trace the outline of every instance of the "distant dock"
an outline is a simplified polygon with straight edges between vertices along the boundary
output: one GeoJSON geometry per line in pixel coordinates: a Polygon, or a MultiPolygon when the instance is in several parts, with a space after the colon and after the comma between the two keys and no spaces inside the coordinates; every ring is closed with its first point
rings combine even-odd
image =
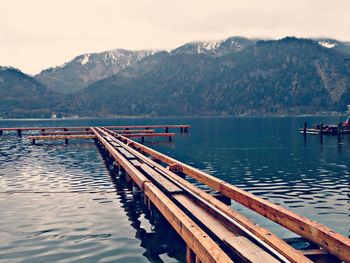
{"type": "Polygon", "coordinates": [[[114,168],[119,176],[123,176],[130,182],[131,188],[135,194],[142,194],[150,212],[155,209],[168,221],[185,242],[187,247],[186,254],[186,262],[260,262],[264,263],[277,262],[350,262],[350,239],[336,232],[325,226],[254,195],[224,181],[144,145],[145,138],[159,138],[164,137],[171,141],[176,134],[171,132],[178,128],[183,133],[188,133],[191,125],[142,125],[136,126],[76,127],[39,127],[17,128],[0,128],[1,134],[5,132],[17,132],[17,136],[23,136],[22,132],[30,131],[32,133],[26,137],[35,144],[37,140],[64,140],[66,144],[71,139],[93,139],[105,159],[111,160],[114,168]],[[260,226],[235,210],[230,206],[231,202],[236,202],[295,233],[297,237],[292,239],[282,239],[267,229],[260,226]],[[204,191],[186,179],[193,178],[199,183],[206,186],[204,191]],[[303,243],[304,247],[297,249],[296,243],[303,243]],[[142,142],[134,140],[138,137],[142,142]],[[32,134],[33,130],[39,134],[32,134]]]}

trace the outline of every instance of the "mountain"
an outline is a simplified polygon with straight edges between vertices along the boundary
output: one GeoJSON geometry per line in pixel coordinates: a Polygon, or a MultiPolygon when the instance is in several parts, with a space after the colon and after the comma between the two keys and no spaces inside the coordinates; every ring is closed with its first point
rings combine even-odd
{"type": "MultiPolygon", "coordinates": [[[[317,41],[288,37],[280,40],[258,41],[241,49],[219,55],[185,52],[164,52],[150,56],[140,61],[131,69],[127,69],[110,77],[96,82],[72,96],[65,103],[64,110],[68,112],[74,110],[81,114],[94,116],[119,115],[248,115],[275,114],[291,114],[309,113],[328,110],[342,110],[345,101],[349,101],[350,73],[350,65],[344,61],[346,54],[338,50],[320,45],[317,41]]],[[[219,50],[219,46],[214,49],[219,50]]]]}
{"type": "Polygon", "coordinates": [[[219,56],[227,54],[234,52],[238,52],[241,51],[247,47],[253,45],[255,41],[247,38],[241,37],[231,37],[224,40],[219,41],[199,42],[194,42],[188,43],[177,48],[170,53],[177,54],[187,54],[191,55],[196,54],[202,54],[219,56]]]}
{"type": "Polygon", "coordinates": [[[120,49],[113,50],[100,53],[95,53],[79,55],[70,61],[61,66],[44,70],[34,77],[48,87],[58,92],[65,93],[72,93],[81,89],[96,81],[113,75],[128,67],[135,65],[135,63],[144,58],[157,52],[155,51],[147,50],[135,51],[131,51],[120,49]]]}
{"type": "Polygon", "coordinates": [[[313,39],[314,41],[323,46],[327,48],[337,50],[345,53],[350,54],[350,42],[342,42],[334,39],[326,38],[320,38],[316,39],[313,39]]]}
{"type": "Polygon", "coordinates": [[[56,107],[62,103],[60,95],[43,85],[33,78],[23,73],[19,70],[11,67],[0,67],[0,117],[50,117],[53,108],[56,107]]]}

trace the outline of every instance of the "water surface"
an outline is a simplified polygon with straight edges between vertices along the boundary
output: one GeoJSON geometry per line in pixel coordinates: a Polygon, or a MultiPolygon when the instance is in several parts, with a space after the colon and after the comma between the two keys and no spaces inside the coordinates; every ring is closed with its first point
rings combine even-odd
{"type": "MultiPolygon", "coordinates": [[[[0,140],[0,262],[46,262],[50,261],[71,262],[174,262],[183,260],[184,252],[183,243],[173,231],[168,231],[169,224],[150,222],[141,197],[132,195],[127,186],[109,171],[103,158],[92,140],[77,140],[65,145],[61,141],[41,142],[34,146],[25,137],[19,138],[13,133],[5,133],[0,140]]],[[[348,237],[350,229],[350,177],[349,173],[350,137],[343,137],[340,143],[336,137],[324,137],[322,144],[318,136],[308,136],[306,141],[296,130],[306,120],[310,123],[320,122],[339,122],[337,118],[306,117],[302,118],[181,118],[137,119],[63,120],[0,120],[0,127],[33,126],[76,126],[156,124],[191,124],[190,133],[176,136],[171,144],[164,139],[154,141],[146,140],[147,145],[227,181],[246,190],[324,224],[348,237]]],[[[234,203],[233,207],[284,237],[291,237],[289,233],[234,203]]]]}

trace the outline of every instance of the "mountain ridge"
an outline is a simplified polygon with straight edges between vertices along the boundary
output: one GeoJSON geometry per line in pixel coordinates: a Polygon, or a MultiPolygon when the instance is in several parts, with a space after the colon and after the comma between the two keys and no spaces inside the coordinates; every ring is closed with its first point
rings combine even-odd
{"type": "MultiPolygon", "coordinates": [[[[50,88],[28,75],[15,78],[14,85],[7,81],[6,88],[18,96],[10,96],[10,100],[15,107],[9,107],[4,115],[9,116],[30,116],[31,108],[34,116],[50,116],[50,111],[65,116],[115,116],[146,115],[151,116],[208,115],[259,115],[282,114],[305,114],[323,111],[341,111],[350,96],[350,65],[343,60],[350,55],[344,49],[348,42],[335,42],[330,39],[308,39],[289,37],[278,40],[251,40],[239,37],[233,37],[217,42],[191,42],[170,51],[148,51],[142,54],[128,53],[133,60],[124,59],[126,50],[116,51],[122,58],[122,65],[116,65],[118,69],[116,74],[110,71],[106,77],[96,80],[92,77],[87,87],[81,87],[67,94],[60,92],[60,88],[50,88]],[[44,103],[38,100],[38,86],[42,89],[44,103]],[[28,92],[27,99],[20,98],[28,92]],[[22,92],[17,93],[16,88],[22,92]]],[[[94,53],[77,56],[72,60],[74,64],[85,67],[91,64],[94,68],[95,62],[94,53]]],[[[112,65],[110,59],[113,55],[102,52],[97,61],[105,60],[112,65]]],[[[9,105],[9,96],[0,97],[0,104],[9,105]]],[[[73,75],[80,72],[70,68],[69,73],[73,75]]],[[[13,72],[20,70],[8,68],[13,72]]]]}

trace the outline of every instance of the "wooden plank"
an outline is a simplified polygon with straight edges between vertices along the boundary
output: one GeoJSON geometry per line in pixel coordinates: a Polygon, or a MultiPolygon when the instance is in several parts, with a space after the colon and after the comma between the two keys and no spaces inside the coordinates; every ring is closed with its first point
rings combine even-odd
{"type": "Polygon", "coordinates": [[[96,136],[94,135],[61,135],[53,136],[40,135],[36,136],[28,136],[26,137],[30,140],[52,140],[69,139],[87,139],[96,138],[96,136]]]}
{"type": "Polygon", "coordinates": [[[111,143],[113,146],[118,148],[122,146],[117,143],[113,141],[111,143]]]}
{"type": "Polygon", "coordinates": [[[140,168],[151,177],[152,181],[169,193],[171,194],[184,192],[183,191],[183,190],[170,181],[147,165],[145,164],[141,164],[140,168]]]}
{"type": "MultiPolygon", "coordinates": [[[[252,210],[296,233],[316,243],[334,255],[345,261],[350,261],[350,239],[340,234],[321,224],[301,216],[282,207],[265,200],[232,185],[224,181],[203,172],[199,170],[167,156],[136,142],[132,141],[134,146],[146,153],[147,153],[167,164],[177,164],[180,171],[207,185],[252,210]]],[[[131,140],[119,134],[119,137],[126,141],[131,140]]]]}
{"type": "Polygon", "coordinates": [[[52,132],[42,132],[39,134],[44,135],[83,135],[94,134],[90,131],[57,131],[59,132],[56,131],[52,132]]]}
{"type": "Polygon", "coordinates": [[[243,236],[239,237],[234,233],[225,225],[219,221],[214,216],[197,204],[192,200],[188,197],[183,194],[177,194],[172,196],[176,200],[198,220],[210,230],[216,236],[223,242],[227,244],[234,252],[237,255],[245,262],[259,262],[263,263],[270,262],[268,263],[280,262],[256,245],[243,236]]]}
{"type": "Polygon", "coordinates": [[[113,130],[116,132],[121,134],[128,133],[152,133],[156,131],[152,129],[146,129],[144,130],[113,130]]]}
{"type": "MultiPolygon", "coordinates": [[[[283,255],[292,262],[312,262],[303,255],[303,254],[292,247],[268,230],[258,225],[223,203],[213,197],[207,193],[193,185],[184,179],[173,173],[162,166],[134,150],[133,153],[141,159],[144,158],[150,163],[158,169],[165,173],[173,179],[177,181],[208,202],[228,216],[232,218],[250,231],[277,251],[283,255]]],[[[158,160],[157,156],[163,156],[174,161],[175,160],[156,151],[123,136],[117,135],[117,137],[136,148],[142,152],[146,152],[152,156],[155,156],[158,160]]],[[[111,133],[115,135],[112,131],[107,131],[111,133]]]]}
{"type": "Polygon", "coordinates": [[[152,202],[168,221],[178,233],[182,237],[186,243],[196,255],[202,262],[233,262],[219,246],[192,220],[162,192],[150,182],[146,182],[144,189],[145,193],[149,198],[152,202]]]}
{"type": "Polygon", "coordinates": [[[130,159],[132,160],[128,160],[136,167],[141,167],[142,163],[140,162],[136,159],[130,159]]]}
{"type": "Polygon", "coordinates": [[[136,167],[135,167],[120,153],[97,132],[98,128],[91,128],[91,129],[94,133],[95,134],[97,139],[104,145],[107,150],[113,157],[124,169],[132,178],[137,185],[142,189],[143,189],[145,181],[146,182],[150,182],[150,180],[143,175],[140,171],[138,171],[136,167]]]}
{"type": "Polygon", "coordinates": [[[135,156],[128,151],[123,148],[119,147],[121,148],[118,148],[118,151],[123,154],[126,158],[131,159],[135,159],[135,156]]]}
{"type": "Polygon", "coordinates": [[[142,183],[140,188],[144,189],[146,195],[184,240],[197,256],[200,259],[204,262],[233,262],[219,246],[199,227],[163,193],[128,161],[115,150],[98,132],[102,132],[101,129],[92,128],[93,131],[97,138],[118,161],[133,179],[138,177],[141,178],[135,182],[141,181],[142,183]]]}
{"type": "Polygon", "coordinates": [[[173,133],[135,133],[131,134],[124,134],[123,136],[130,138],[133,137],[133,138],[142,137],[173,137],[177,134],[173,133]]]}
{"type": "MultiPolygon", "coordinates": [[[[1,126],[0,131],[15,131],[19,130],[23,131],[38,130],[46,130],[44,131],[53,130],[66,130],[64,131],[73,130],[89,130],[90,128],[91,127],[84,126],[68,127],[62,126],[60,127],[10,127],[12,128],[6,127],[2,127],[1,126]]],[[[187,129],[191,127],[190,125],[133,125],[129,125],[125,126],[119,125],[121,126],[103,126],[110,129],[144,129],[163,128],[167,128],[165,127],[172,128],[187,128],[187,129]]]]}
{"type": "Polygon", "coordinates": [[[246,262],[257,262],[261,263],[272,262],[280,262],[280,261],[274,258],[265,252],[263,254],[261,249],[246,238],[242,236],[235,236],[237,237],[233,237],[225,238],[224,242],[228,245],[237,253],[239,258],[244,260],[246,262]]]}

